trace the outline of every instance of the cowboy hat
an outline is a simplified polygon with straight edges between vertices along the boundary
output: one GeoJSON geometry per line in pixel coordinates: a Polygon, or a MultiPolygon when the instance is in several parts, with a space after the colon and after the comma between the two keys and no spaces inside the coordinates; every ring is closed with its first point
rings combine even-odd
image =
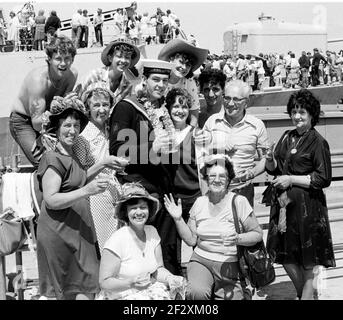
{"type": "Polygon", "coordinates": [[[127,41],[120,41],[114,40],[108,44],[102,52],[101,56],[101,60],[102,62],[105,66],[109,66],[111,65],[111,61],[108,59],[108,55],[112,48],[117,45],[126,45],[131,47],[134,51],[129,68],[133,66],[137,63],[140,58],[140,52],[138,48],[134,45],[131,43],[127,41]]]}
{"type": "Polygon", "coordinates": [[[115,99],[114,93],[110,90],[106,81],[100,80],[98,81],[89,83],[85,88],[81,95],[81,101],[85,104],[91,93],[95,90],[101,90],[107,92],[110,96],[113,102],[115,99]]]}
{"type": "Polygon", "coordinates": [[[84,105],[80,99],[76,97],[68,98],[69,97],[64,98],[59,96],[55,96],[52,101],[50,107],[50,113],[49,120],[50,122],[48,128],[49,130],[53,129],[55,130],[58,128],[59,120],[65,117],[67,113],[72,110],[78,113],[80,117],[80,134],[84,129],[89,121],[88,117],[86,115],[86,110],[84,105]]]}
{"type": "Polygon", "coordinates": [[[172,39],[163,47],[158,56],[158,59],[169,62],[171,57],[178,53],[182,53],[187,54],[193,57],[194,61],[191,70],[193,72],[199,68],[206,59],[209,52],[207,49],[197,47],[182,39],[172,39]]]}
{"type": "Polygon", "coordinates": [[[156,215],[160,208],[160,204],[159,200],[149,194],[143,186],[140,183],[134,182],[132,183],[126,183],[122,185],[122,194],[115,207],[115,215],[118,219],[126,222],[128,220],[127,215],[126,207],[124,205],[128,200],[136,198],[141,199],[145,199],[149,204],[149,219],[156,215]]]}

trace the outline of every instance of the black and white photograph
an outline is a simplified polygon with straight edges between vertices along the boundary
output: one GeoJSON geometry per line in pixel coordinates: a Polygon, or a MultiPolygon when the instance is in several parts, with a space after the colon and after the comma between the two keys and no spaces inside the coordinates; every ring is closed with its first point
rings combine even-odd
{"type": "Polygon", "coordinates": [[[119,302],[117,315],[155,318],[169,316],[222,316],[230,304],[221,304],[221,300],[343,300],[343,73],[343,1],[179,1],[70,1],[64,0],[0,1],[0,300],[110,300],[119,302]]]}

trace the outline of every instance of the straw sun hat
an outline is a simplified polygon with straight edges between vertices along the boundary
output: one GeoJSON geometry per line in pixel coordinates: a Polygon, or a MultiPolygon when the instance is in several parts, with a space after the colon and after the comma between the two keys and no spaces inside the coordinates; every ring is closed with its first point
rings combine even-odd
{"type": "Polygon", "coordinates": [[[76,97],[68,98],[64,98],[59,96],[55,96],[51,103],[50,108],[49,125],[49,129],[55,130],[58,128],[59,120],[65,117],[71,110],[75,111],[79,114],[80,120],[80,133],[82,132],[88,123],[89,120],[86,114],[86,110],[84,105],[81,100],[76,97]]]}
{"type": "Polygon", "coordinates": [[[137,183],[125,183],[122,187],[122,194],[115,208],[115,215],[119,220],[126,221],[128,220],[127,216],[127,212],[125,204],[128,200],[136,198],[146,200],[149,204],[149,220],[156,215],[160,208],[159,200],[149,194],[146,190],[141,184],[137,183]]]}

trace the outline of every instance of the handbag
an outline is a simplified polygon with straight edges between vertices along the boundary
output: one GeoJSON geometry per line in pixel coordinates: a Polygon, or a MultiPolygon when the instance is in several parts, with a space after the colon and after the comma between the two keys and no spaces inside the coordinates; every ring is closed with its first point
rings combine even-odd
{"type": "MultiPolygon", "coordinates": [[[[273,265],[273,261],[268,254],[264,244],[263,240],[252,246],[241,246],[237,245],[237,252],[240,270],[242,276],[248,279],[250,283],[253,288],[259,289],[271,283],[275,280],[275,271],[273,265]]],[[[240,233],[237,211],[235,202],[236,194],[232,198],[232,209],[235,227],[237,233],[240,233]]]]}
{"type": "Polygon", "coordinates": [[[27,238],[27,232],[26,228],[22,219],[16,220],[8,220],[4,218],[0,217],[0,256],[3,256],[11,254],[16,251],[23,246],[27,238]]]}

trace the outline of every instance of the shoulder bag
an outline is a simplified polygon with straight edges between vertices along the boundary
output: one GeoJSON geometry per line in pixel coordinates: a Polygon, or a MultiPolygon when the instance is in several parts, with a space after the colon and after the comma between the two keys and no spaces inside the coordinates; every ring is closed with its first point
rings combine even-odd
{"type": "MultiPolygon", "coordinates": [[[[275,271],[273,265],[273,260],[269,256],[265,247],[263,240],[252,246],[243,246],[237,245],[237,252],[239,264],[240,269],[242,276],[248,279],[252,287],[259,289],[271,283],[275,280],[275,271]]],[[[241,233],[240,231],[235,199],[238,195],[234,195],[232,201],[232,209],[235,227],[237,234],[241,233]]]]}

